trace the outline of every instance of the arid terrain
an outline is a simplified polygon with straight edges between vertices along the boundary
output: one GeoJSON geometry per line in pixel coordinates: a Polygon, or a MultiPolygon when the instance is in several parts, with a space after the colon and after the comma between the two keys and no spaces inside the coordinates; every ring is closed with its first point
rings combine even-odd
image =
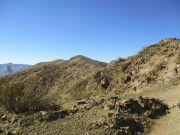
{"type": "Polygon", "coordinates": [[[76,56],[68,60],[58,60],[50,62],[45,62],[34,65],[25,70],[5,76],[0,78],[0,134],[15,135],[142,135],[178,135],[180,132],[180,58],[180,40],[173,38],[166,38],[155,44],[145,47],[138,54],[125,58],[120,58],[109,63],[100,62],[83,56],[76,56]]]}

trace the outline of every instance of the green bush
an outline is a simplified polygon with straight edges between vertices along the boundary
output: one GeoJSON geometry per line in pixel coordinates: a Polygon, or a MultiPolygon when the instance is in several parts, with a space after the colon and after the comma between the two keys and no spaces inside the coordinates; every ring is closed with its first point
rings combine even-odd
{"type": "MultiPolygon", "coordinates": [[[[41,99],[43,95],[42,92],[37,92],[35,87],[32,82],[29,84],[32,84],[32,87],[28,87],[27,89],[26,83],[24,83],[17,81],[13,83],[10,84],[8,78],[4,78],[0,80],[0,106],[11,112],[19,113],[32,112],[54,108],[56,107],[55,106],[48,103],[47,101],[41,99]]],[[[56,108],[57,106],[56,110],[58,107],[57,105],[56,108]]]]}
{"type": "Polygon", "coordinates": [[[2,84],[4,85],[0,87],[0,102],[1,106],[2,106],[6,109],[10,111],[17,112],[19,112],[19,110],[23,110],[22,107],[23,106],[21,102],[22,102],[22,101],[21,97],[22,98],[24,94],[22,90],[23,90],[23,85],[19,83],[17,83],[10,85],[6,84],[2,84]]]}
{"type": "Polygon", "coordinates": [[[85,85],[81,85],[80,87],[79,85],[79,88],[71,94],[77,99],[84,99],[89,97],[90,95],[89,91],[87,90],[85,85]]]}

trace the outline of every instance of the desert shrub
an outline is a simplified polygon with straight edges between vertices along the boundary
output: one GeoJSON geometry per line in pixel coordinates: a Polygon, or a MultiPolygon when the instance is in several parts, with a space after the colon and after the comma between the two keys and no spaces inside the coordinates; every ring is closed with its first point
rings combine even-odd
{"type": "Polygon", "coordinates": [[[97,86],[99,87],[97,88],[95,93],[97,94],[95,95],[102,96],[106,94],[106,89],[101,86],[97,86]]]}
{"type": "MultiPolygon", "coordinates": [[[[8,83],[11,82],[7,79],[9,78],[4,78],[0,80],[0,106],[11,112],[19,113],[32,112],[43,110],[51,109],[52,105],[54,109],[54,105],[49,104],[47,101],[42,99],[43,94],[41,93],[43,92],[38,92],[36,91],[36,87],[32,86],[27,88],[26,83],[25,83],[18,81],[12,83],[8,83]]],[[[31,82],[30,84],[32,84],[31,82]]]]}
{"type": "Polygon", "coordinates": [[[156,73],[158,71],[166,68],[166,63],[163,61],[159,62],[156,66],[155,69],[156,73]]]}
{"type": "Polygon", "coordinates": [[[89,97],[90,95],[89,91],[87,90],[85,85],[81,85],[80,87],[79,85],[79,88],[71,94],[77,99],[84,99],[89,97]]]}
{"type": "Polygon", "coordinates": [[[119,57],[114,61],[120,62],[124,62],[126,60],[124,58],[120,57],[119,57]]]}
{"type": "Polygon", "coordinates": [[[149,46],[146,45],[142,47],[142,50],[144,50],[148,49],[149,46]]]}
{"type": "Polygon", "coordinates": [[[109,62],[112,64],[114,64],[120,62],[124,62],[125,60],[125,58],[119,57],[116,59],[109,62]]]}
{"type": "Polygon", "coordinates": [[[118,71],[114,72],[111,76],[113,77],[111,78],[122,80],[124,79],[126,75],[125,72],[121,71],[118,71]]]}
{"type": "Polygon", "coordinates": [[[23,94],[22,88],[23,90],[23,85],[19,83],[15,83],[11,85],[6,82],[8,80],[3,79],[5,80],[2,80],[3,82],[0,87],[0,102],[1,106],[2,106],[8,110],[10,110],[16,112],[21,108],[23,107],[19,104],[22,104],[19,102],[22,102],[21,99],[24,93],[23,94]]]}

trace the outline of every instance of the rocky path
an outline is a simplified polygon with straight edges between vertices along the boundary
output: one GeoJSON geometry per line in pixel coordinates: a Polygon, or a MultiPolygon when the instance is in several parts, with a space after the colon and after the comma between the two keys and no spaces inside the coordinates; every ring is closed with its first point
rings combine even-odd
{"type": "Polygon", "coordinates": [[[179,135],[180,133],[180,108],[174,108],[170,110],[170,114],[167,115],[156,121],[154,127],[152,129],[151,133],[148,135],[179,135]]]}
{"type": "Polygon", "coordinates": [[[155,121],[155,124],[152,129],[149,135],[176,135],[180,134],[180,107],[177,106],[178,103],[180,103],[180,85],[179,85],[177,86],[176,86],[164,88],[158,92],[148,93],[148,95],[162,99],[171,107],[170,112],[168,115],[164,116],[161,118],[155,121]]]}

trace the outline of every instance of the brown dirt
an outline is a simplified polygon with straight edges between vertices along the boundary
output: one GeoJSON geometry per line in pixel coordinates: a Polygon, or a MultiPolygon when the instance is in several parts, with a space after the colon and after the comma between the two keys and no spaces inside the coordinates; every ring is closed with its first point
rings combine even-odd
{"type": "MultiPolygon", "coordinates": [[[[5,131],[11,130],[23,135],[35,134],[50,135],[56,134],[63,135],[118,135],[123,132],[118,130],[124,130],[126,135],[131,135],[136,133],[128,131],[131,124],[141,127],[141,121],[145,125],[147,125],[147,130],[145,127],[145,135],[149,132],[151,125],[152,129],[150,135],[158,134],[159,135],[166,135],[177,134],[180,132],[179,128],[180,124],[180,115],[178,115],[180,109],[176,106],[180,101],[180,61],[180,40],[176,39],[165,39],[158,43],[145,48],[137,54],[126,59],[120,59],[113,61],[109,64],[96,61],[83,56],[77,56],[66,61],[60,60],[44,63],[40,63],[24,71],[7,76],[10,80],[9,83],[12,83],[18,80],[27,85],[27,89],[33,85],[37,85],[35,90],[45,92],[45,94],[42,98],[62,106],[62,110],[67,110],[73,112],[63,118],[59,117],[59,112],[49,112],[44,116],[39,112],[32,114],[28,114],[18,115],[17,121],[15,123],[11,123],[13,115],[6,112],[2,111],[0,118],[0,125],[5,131]],[[124,118],[122,119],[125,127],[121,128],[113,128],[113,115],[117,112],[116,103],[126,101],[131,98],[136,100],[140,96],[160,99],[170,107],[170,113],[163,117],[154,121],[146,117],[145,110],[137,103],[135,108],[139,107],[145,111],[139,114],[136,114],[126,111],[124,118]],[[36,80],[34,84],[28,84],[32,79],[36,80]],[[80,104],[76,103],[83,99],[84,101],[80,104]],[[50,116],[49,121],[43,120],[50,116]],[[4,121],[4,115],[8,117],[4,121]],[[155,123],[153,127],[151,123],[155,123]]],[[[136,134],[139,134],[137,130],[136,134]]]]}

